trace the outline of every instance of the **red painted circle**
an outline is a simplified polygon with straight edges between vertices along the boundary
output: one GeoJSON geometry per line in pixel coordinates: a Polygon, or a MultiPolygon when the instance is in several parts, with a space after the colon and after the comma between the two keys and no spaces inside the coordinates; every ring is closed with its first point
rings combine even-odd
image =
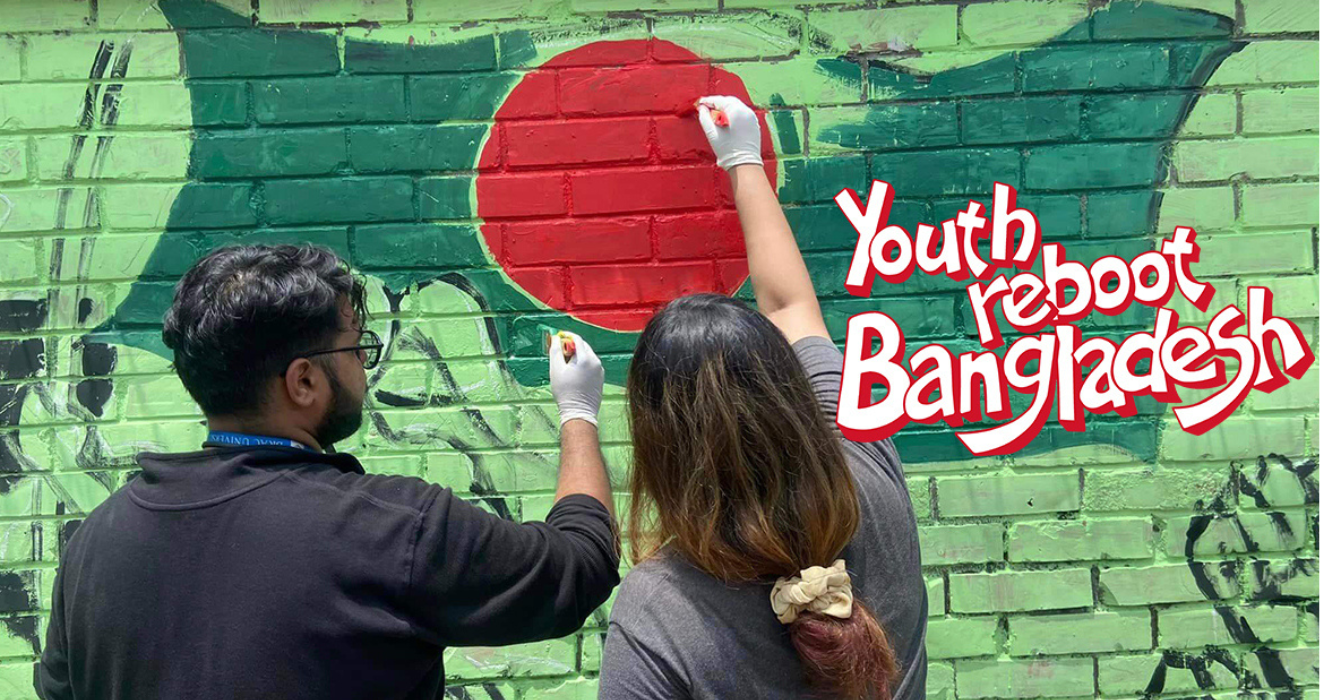
{"type": "MultiPolygon", "coordinates": [[[[752,103],[740,78],[673,43],[657,40],[596,42],[561,54],[524,76],[495,115],[496,123],[479,160],[477,203],[482,233],[498,262],[517,285],[547,305],[592,324],[619,331],[639,331],[656,307],[683,294],[699,292],[733,293],[747,276],[746,255],[727,177],[717,165],[690,105],[702,94],[727,94],[752,103]]],[[[771,138],[762,114],[762,142],[766,173],[775,183],[776,165],[771,138]]]]}

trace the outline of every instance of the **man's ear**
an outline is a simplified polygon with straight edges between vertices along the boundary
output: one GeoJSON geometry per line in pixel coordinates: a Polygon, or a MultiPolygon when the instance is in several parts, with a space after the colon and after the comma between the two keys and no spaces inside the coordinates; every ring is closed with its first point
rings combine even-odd
{"type": "Polygon", "coordinates": [[[306,358],[297,358],[289,364],[283,377],[284,390],[290,402],[299,407],[306,408],[314,404],[316,400],[316,391],[317,383],[321,381],[312,362],[306,358]]]}

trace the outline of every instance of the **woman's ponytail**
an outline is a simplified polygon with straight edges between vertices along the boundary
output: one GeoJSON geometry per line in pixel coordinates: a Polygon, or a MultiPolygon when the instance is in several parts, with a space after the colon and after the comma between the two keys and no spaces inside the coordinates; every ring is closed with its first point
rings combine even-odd
{"type": "Polygon", "coordinates": [[[894,653],[882,628],[870,611],[853,598],[850,579],[843,560],[838,560],[830,567],[811,567],[801,571],[800,576],[778,579],[771,593],[771,605],[780,622],[788,625],[791,642],[801,658],[808,682],[823,694],[848,700],[891,700],[891,685],[899,675],[894,653]]]}
{"type": "Polygon", "coordinates": [[[872,614],[860,602],[854,601],[851,616],[843,620],[816,613],[804,613],[789,625],[790,640],[801,658],[810,684],[824,693],[848,700],[890,700],[892,683],[899,677],[894,653],[882,628],[872,614]]]}

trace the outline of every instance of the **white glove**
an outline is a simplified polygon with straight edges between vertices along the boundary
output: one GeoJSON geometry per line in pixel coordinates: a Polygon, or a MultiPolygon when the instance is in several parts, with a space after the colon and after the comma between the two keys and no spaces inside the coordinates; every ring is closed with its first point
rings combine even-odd
{"type": "Polygon", "coordinates": [[[553,335],[549,352],[550,366],[549,374],[552,393],[557,404],[562,425],[572,419],[582,419],[596,425],[603,393],[604,373],[601,362],[590,346],[579,335],[570,333],[575,343],[575,354],[565,362],[560,340],[557,334],[553,335]]]}
{"type": "Polygon", "coordinates": [[[736,97],[728,96],[707,96],[698,99],[698,117],[704,132],[713,149],[719,166],[727,170],[739,165],[749,164],[762,165],[761,148],[761,132],[759,118],[753,110],[736,97]],[[728,117],[728,126],[722,127],[715,124],[710,112],[711,108],[721,110],[728,117]]]}

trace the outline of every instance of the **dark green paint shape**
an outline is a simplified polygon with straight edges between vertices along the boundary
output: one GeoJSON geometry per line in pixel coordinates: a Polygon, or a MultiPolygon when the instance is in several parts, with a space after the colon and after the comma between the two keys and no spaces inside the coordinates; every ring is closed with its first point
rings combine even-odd
{"type": "Polygon", "coordinates": [[[239,14],[207,0],[173,0],[168,8],[161,8],[171,26],[178,29],[192,29],[234,27],[242,28],[251,26],[251,20],[248,16],[239,14]]]}
{"type": "Polygon", "coordinates": [[[295,130],[220,130],[198,133],[193,145],[190,161],[191,176],[198,180],[244,179],[254,177],[325,175],[334,173],[347,165],[346,132],[342,129],[319,130],[299,129],[295,130]]]}
{"type": "Polygon", "coordinates": [[[485,125],[393,125],[352,129],[349,133],[349,158],[353,168],[362,173],[429,172],[473,169],[482,142],[488,129],[485,125]]]}
{"type": "Polygon", "coordinates": [[[1148,192],[1137,192],[1114,192],[1089,195],[1087,201],[1087,227],[1086,234],[1088,238],[1102,238],[1139,235],[1153,233],[1151,222],[1156,221],[1163,195],[1157,192],[1153,198],[1148,192]]]}
{"type": "Polygon", "coordinates": [[[412,178],[400,175],[380,177],[350,177],[331,179],[320,178],[303,180],[279,179],[265,183],[265,214],[267,223],[275,225],[297,225],[323,223],[346,223],[408,220],[414,218],[412,178]]]}
{"type": "Polygon", "coordinates": [[[1151,188],[1166,179],[1168,142],[1141,141],[1087,144],[1068,144],[1034,148],[1026,158],[1024,190],[1069,191],[1093,189],[1130,188],[1151,188]]]}
{"type": "Polygon", "coordinates": [[[324,78],[279,79],[253,83],[254,114],[258,123],[280,125],[287,124],[395,122],[406,120],[404,93],[404,78],[400,76],[337,76],[324,78]]]}
{"type": "Polygon", "coordinates": [[[200,81],[190,81],[189,88],[193,103],[192,113],[194,126],[244,126],[247,122],[247,89],[245,83],[226,81],[208,82],[200,81]]]}
{"type": "MultiPolygon", "coordinates": [[[[1048,195],[1037,195],[1023,194],[1018,197],[1018,206],[1029,210],[1035,215],[1041,228],[1052,239],[1073,239],[1080,238],[1082,234],[1081,196],[1076,194],[1048,195]]],[[[968,198],[935,199],[932,205],[935,214],[924,222],[939,222],[955,217],[959,211],[967,208],[968,198]]],[[[991,202],[989,198],[979,199],[983,205],[989,206],[991,202]]]]}
{"type": "Polygon", "coordinates": [[[929,102],[927,103],[877,106],[869,108],[860,123],[830,126],[823,131],[821,140],[848,148],[871,151],[907,148],[927,148],[952,145],[958,142],[957,105],[951,102],[929,102]]]}
{"type": "MultiPolygon", "coordinates": [[[[878,306],[902,328],[908,341],[921,340],[927,342],[936,339],[953,339],[958,335],[956,305],[957,297],[950,295],[933,297],[903,297],[887,300],[878,306]]],[[[876,301],[851,297],[825,300],[820,304],[832,338],[841,343],[845,340],[847,320],[853,315],[877,309],[876,301]]]]}
{"type": "MultiPolygon", "coordinates": [[[[802,145],[799,138],[793,112],[781,109],[768,112],[771,123],[776,130],[779,141],[779,156],[798,155],[802,154],[802,145]]],[[[781,107],[786,104],[781,95],[777,93],[770,96],[769,103],[771,107],[781,107]]]]}
{"type": "Polygon", "coordinates": [[[939,99],[943,98],[1006,94],[1014,92],[1016,85],[1016,54],[1011,53],[999,56],[980,63],[927,76],[920,76],[880,63],[869,66],[868,81],[872,101],[886,101],[894,99],[939,99]]]}
{"type": "MultiPolygon", "coordinates": [[[[188,31],[180,35],[189,78],[215,78],[308,75],[330,75],[339,72],[339,56],[334,36],[326,34],[250,28],[188,31]]],[[[173,13],[166,9],[167,2],[161,2],[161,9],[169,19],[173,13]]]]}
{"type": "Polygon", "coordinates": [[[218,247],[248,243],[256,241],[268,244],[280,244],[311,243],[335,249],[346,249],[348,244],[348,229],[341,227],[319,227],[304,229],[289,229],[270,231],[237,230],[204,232],[184,231],[168,231],[162,235],[152,256],[140,276],[140,280],[173,282],[180,278],[203,254],[218,247]]]}
{"type": "Polygon", "coordinates": [[[222,228],[254,226],[257,220],[253,196],[253,187],[245,183],[207,183],[184,186],[176,199],[172,211],[181,208],[189,212],[191,225],[196,228],[222,228]]]}
{"type": "Polygon", "coordinates": [[[1087,116],[1087,138],[1167,138],[1173,136],[1177,127],[1181,125],[1180,113],[1186,106],[1186,96],[1179,93],[1157,93],[1153,94],[1117,94],[1091,95],[1086,97],[1084,110],[1087,116]]]}
{"type": "Polygon", "coordinates": [[[991,145],[1072,140],[1080,136],[1082,97],[1075,96],[1043,96],[969,101],[962,105],[962,142],[971,145],[991,145]]]}
{"type": "MultiPolygon", "coordinates": [[[[547,373],[540,342],[544,326],[582,333],[604,357],[610,382],[621,383],[636,336],[590,326],[537,306],[490,264],[473,224],[428,222],[471,218],[471,176],[425,177],[436,172],[474,169],[486,126],[435,124],[449,120],[489,121],[518,76],[500,69],[524,65],[537,55],[531,34],[522,30],[442,44],[393,44],[347,37],[342,74],[333,35],[287,29],[252,28],[248,18],[196,0],[161,0],[160,7],[173,26],[202,28],[182,33],[197,144],[193,153],[193,178],[174,203],[165,235],[112,320],[98,331],[114,340],[168,355],[155,331],[172,295],[172,280],[206,250],[231,242],[316,242],[328,246],[397,292],[440,281],[464,288],[491,311],[511,313],[493,321],[511,373],[524,385],[542,384],[547,373]],[[311,105],[282,100],[267,88],[300,75],[320,91],[311,105]],[[371,84],[388,92],[382,104],[366,106],[338,101],[333,90],[371,84]],[[219,128],[249,124],[248,101],[259,124],[316,123],[320,128],[240,132],[219,128]],[[353,122],[406,118],[414,125],[352,128],[353,122]],[[391,95],[403,81],[411,98],[405,115],[391,95]],[[353,228],[300,226],[312,222],[343,221],[353,228]]],[[[1088,236],[1153,233],[1164,148],[1195,102],[1194,91],[1237,45],[1227,39],[1228,19],[1192,10],[1123,2],[1042,46],[926,77],[872,62],[866,76],[875,106],[857,125],[838,125],[819,137],[859,153],[782,160],[784,200],[821,293],[832,332],[841,339],[846,315],[865,306],[894,312],[913,336],[939,339],[948,346],[973,348],[961,311],[962,283],[920,274],[889,290],[879,287],[872,301],[851,298],[840,288],[855,234],[830,201],[843,186],[865,193],[873,176],[900,188],[891,220],[913,229],[918,221],[936,223],[963,206],[956,198],[989,196],[995,180],[1015,185],[1037,207],[1048,238],[1077,238],[1083,195],[1104,204],[1087,212],[1088,236]],[[1018,144],[1074,137],[1075,92],[1130,88],[1152,89],[1149,111],[1088,94],[1094,118],[1080,120],[1080,135],[1097,143],[1032,146],[1025,160],[1018,144]],[[1059,94],[1008,97],[960,129],[948,98],[1040,92],[1059,94]],[[1155,32],[1173,42],[1087,44],[1092,32],[1155,32]],[[1122,161],[1096,167],[1101,158],[1122,161]]],[[[1147,459],[1155,453],[1155,429],[1124,428],[1078,435],[1050,428],[1027,451],[1098,442],[1120,445],[1147,459]]],[[[916,429],[899,436],[906,460],[966,459],[952,432],[916,429]]],[[[861,85],[861,68],[847,59],[822,59],[815,66],[822,79],[861,85]]],[[[792,155],[796,126],[788,109],[771,118],[786,155],[792,155]]],[[[746,284],[737,296],[751,298],[746,284]]]]}
{"type": "Polygon", "coordinates": [[[401,223],[355,226],[353,237],[353,259],[357,268],[375,270],[374,275],[381,277],[388,287],[396,289],[406,288],[412,276],[408,269],[432,270],[436,260],[444,260],[447,267],[452,269],[485,267],[490,263],[479,241],[480,235],[476,227],[470,224],[437,224],[409,222],[401,223]]]}
{"type": "Polygon", "coordinates": [[[1207,12],[1191,12],[1174,7],[1156,4],[1146,7],[1146,3],[1121,2],[1111,4],[1096,11],[1092,17],[1092,36],[1098,40],[1131,39],[1160,39],[1202,37],[1207,38],[1229,38],[1232,33],[1232,21],[1227,17],[1207,12]]]}
{"type": "Polygon", "coordinates": [[[350,73],[458,73],[496,69],[495,37],[490,34],[449,43],[435,44],[415,43],[411,44],[379,42],[351,37],[345,39],[344,70],[350,73]]]}
{"type": "Polygon", "coordinates": [[[534,40],[530,32],[526,30],[514,30],[499,34],[499,68],[503,69],[522,65],[536,57],[537,53],[534,40]]]}
{"type": "Polygon", "coordinates": [[[413,120],[439,122],[454,120],[472,120],[487,119],[496,112],[499,105],[520,76],[515,73],[463,75],[428,75],[409,78],[412,116],[413,120]]]}
{"type": "Polygon", "coordinates": [[[470,198],[475,179],[471,176],[428,177],[419,182],[419,201],[420,215],[423,220],[442,219],[471,219],[473,215],[470,198]]]}
{"type": "Polygon", "coordinates": [[[829,202],[843,187],[865,192],[870,182],[866,156],[849,154],[819,158],[789,159],[778,162],[784,173],[784,182],[779,191],[780,201],[786,204],[829,202]]]}
{"type": "Polygon", "coordinates": [[[854,87],[860,88],[862,84],[862,73],[860,64],[854,61],[838,58],[817,59],[815,70],[826,78],[854,87]]]}

